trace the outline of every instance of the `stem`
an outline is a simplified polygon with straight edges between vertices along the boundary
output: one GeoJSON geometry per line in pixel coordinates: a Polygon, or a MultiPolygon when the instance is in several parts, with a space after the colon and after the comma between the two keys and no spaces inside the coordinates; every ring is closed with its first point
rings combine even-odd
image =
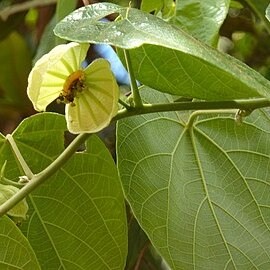
{"type": "Polygon", "coordinates": [[[141,107],[137,108],[133,108],[133,110],[128,110],[124,109],[120,110],[113,120],[115,121],[124,118],[136,115],[152,113],[158,112],[175,111],[198,110],[202,110],[206,111],[210,109],[211,110],[237,109],[247,110],[248,111],[270,106],[270,100],[263,98],[259,98],[257,99],[247,99],[228,101],[210,101],[188,102],[167,103],[161,104],[145,104],[141,107]]]}
{"type": "Polygon", "coordinates": [[[85,6],[90,5],[90,1],[88,0],[82,0],[82,1],[84,5],[85,6]]]}
{"type": "Polygon", "coordinates": [[[131,86],[131,90],[133,99],[134,105],[135,108],[140,107],[144,106],[143,105],[140,95],[136,80],[134,74],[130,57],[128,50],[123,50],[124,52],[125,59],[127,67],[128,72],[129,74],[131,86]]]}
{"type": "Polygon", "coordinates": [[[30,180],[35,176],[25,161],[12,136],[13,135],[7,134],[6,137],[9,142],[16,157],[16,158],[20,165],[24,173],[27,177],[30,180]]]}
{"type": "Polygon", "coordinates": [[[4,177],[3,177],[0,182],[1,185],[1,183],[4,184],[15,186],[20,187],[24,186],[24,184],[16,182],[15,182],[4,177]]]}
{"type": "Polygon", "coordinates": [[[28,1],[23,3],[17,4],[4,8],[0,13],[0,18],[4,21],[6,21],[10,15],[16,14],[16,13],[20,12],[41,6],[45,6],[47,5],[54,4],[59,0],[43,0],[37,1],[39,0],[34,0],[32,1],[28,1]]]}
{"type": "Polygon", "coordinates": [[[128,110],[132,108],[127,104],[127,103],[120,99],[117,101],[124,107],[128,110]]]}
{"type": "MultiPolygon", "coordinates": [[[[216,112],[223,112],[219,110],[230,109],[240,109],[250,111],[259,108],[266,107],[270,107],[270,101],[264,98],[259,98],[257,99],[247,99],[230,101],[188,102],[169,103],[161,104],[145,104],[140,107],[132,108],[132,110],[122,109],[118,113],[112,120],[113,121],[119,120],[130,116],[158,112],[173,111],[196,110],[202,110],[198,113],[194,112],[191,119],[203,111],[210,113],[208,109],[212,109],[216,112]]],[[[11,209],[20,201],[28,195],[36,188],[45,181],[64,165],[67,161],[76,151],[81,144],[92,134],[84,133],[77,136],[67,148],[61,153],[59,157],[46,168],[38,174],[33,176],[30,182],[22,188],[12,197],[0,206],[0,217],[6,213],[11,209]]],[[[7,135],[7,139],[9,137],[12,135],[7,135]]]]}
{"type": "Polygon", "coordinates": [[[136,262],[136,264],[134,268],[134,270],[139,270],[140,268],[141,263],[142,259],[146,252],[150,244],[150,242],[146,243],[142,250],[140,252],[138,258],[136,262]]]}
{"type": "Polygon", "coordinates": [[[233,110],[198,110],[192,113],[190,116],[186,126],[188,128],[190,128],[193,124],[196,119],[199,115],[213,114],[226,113],[230,114],[234,114],[238,111],[234,109],[235,110],[231,109],[233,110]]]}
{"type": "Polygon", "coordinates": [[[86,141],[86,139],[92,134],[85,133],[81,133],[83,134],[78,135],[72,142],[60,155],[57,159],[41,172],[38,174],[33,176],[33,177],[29,183],[27,184],[22,188],[13,196],[8,200],[0,206],[0,216],[4,215],[6,213],[11,209],[19,202],[32,192],[35,189],[45,181],[64,165],[68,160],[76,151],[80,145],[86,141]]]}

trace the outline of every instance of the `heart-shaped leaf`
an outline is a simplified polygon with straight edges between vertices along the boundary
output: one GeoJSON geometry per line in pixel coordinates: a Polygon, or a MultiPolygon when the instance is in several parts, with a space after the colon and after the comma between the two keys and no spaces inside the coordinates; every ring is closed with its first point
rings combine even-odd
{"type": "MultiPolygon", "coordinates": [[[[242,125],[237,124],[232,115],[211,115],[198,118],[192,127],[187,125],[188,114],[179,113],[161,113],[142,116],[121,120],[118,126],[118,167],[127,198],[140,224],[160,253],[173,269],[270,269],[270,221],[269,217],[270,201],[269,197],[270,161],[269,157],[270,147],[269,131],[270,121],[269,113],[263,110],[252,113],[242,125]]],[[[163,102],[169,100],[164,96],[148,89],[143,92],[145,99],[149,102],[163,102]]]]}
{"type": "MultiPolygon", "coordinates": [[[[85,151],[76,153],[59,171],[32,193],[29,197],[29,204],[30,208],[28,220],[22,224],[22,228],[35,251],[42,269],[124,269],[127,250],[127,237],[124,198],[117,171],[111,155],[101,141],[93,135],[87,142],[85,151]]],[[[63,116],[50,113],[44,113],[32,117],[22,122],[12,135],[19,149],[34,173],[38,173],[52,162],[64,149],[64,133],[66,129],[66,123],[63,116]]],[[[17,179],[20,174],[9,148],[5,144],[1,149],[0,164],[7,160],[5,175],[10,179],[17,179]]]]}

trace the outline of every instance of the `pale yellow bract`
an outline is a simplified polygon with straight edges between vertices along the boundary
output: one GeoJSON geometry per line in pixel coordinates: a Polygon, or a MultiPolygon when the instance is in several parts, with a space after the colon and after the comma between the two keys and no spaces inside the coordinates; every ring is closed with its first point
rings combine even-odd
{"type": "Polygon", "coordinates": [[[104,59],[97,59],[84,69],[80,66],[86,56],[89,46],[88,44],[81,44],[72,42],[70,43],[57,46],[37,61],[29,75],[27,93],[34,106],[37,111],[45,111],[47,106],[56,99],[62,100],[66,103],[65,114],[69,131],[76,134],[85,132],[88,133],[93,133],[101,130],[108,125],[113,117],[117,114],[118,108],[119,89],[113,73],[111,71],[109,62],[104,59]]]}

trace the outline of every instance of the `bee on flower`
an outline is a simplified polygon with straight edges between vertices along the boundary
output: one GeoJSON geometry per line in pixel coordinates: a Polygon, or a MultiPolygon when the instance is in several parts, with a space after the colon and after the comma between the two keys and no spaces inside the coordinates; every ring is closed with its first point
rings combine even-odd
{"type": "Polygon", "coordinates": [[[92,133],[97,132],[108,126],[114,116],[117,114],[118,108],[119,88],[112,72],[108,61],[104,59],[97,59],[83,69],[81,65],[86,56],[89,46],[88,44],[81,44],[74,42],[66,44],[58,45],[38,60],[29,75],[27,93],[36,111],[45,111],[47,106],[56,99],[59,102],[65,103],[65,114],[68,130],[72,133],[76,134],[81,133],[92,133]]]}

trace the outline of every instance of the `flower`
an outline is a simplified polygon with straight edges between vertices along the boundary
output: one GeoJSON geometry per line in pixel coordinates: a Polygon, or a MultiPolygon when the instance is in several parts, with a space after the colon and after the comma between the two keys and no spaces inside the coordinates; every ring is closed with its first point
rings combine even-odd
{"type": "Polygon", "coordinates": [[[65,113],[68,130],[72,133],[78,134],[83,132],[92,133],[99,131],[108,126],[112,118],[117,114],[118,106],[119,88],[112,72],[108,61],[104,59],[97,59],[84,69],[80,66],[86,56],[89,46],[88,44],[80,44],[72,41],[71,43],[59,45],[54,48],[47,54],[40,58],[36,63],[29,75],[27,93],[36,111],[45,111],[47,106],[55,100],[65,103],[65,113]]]}

